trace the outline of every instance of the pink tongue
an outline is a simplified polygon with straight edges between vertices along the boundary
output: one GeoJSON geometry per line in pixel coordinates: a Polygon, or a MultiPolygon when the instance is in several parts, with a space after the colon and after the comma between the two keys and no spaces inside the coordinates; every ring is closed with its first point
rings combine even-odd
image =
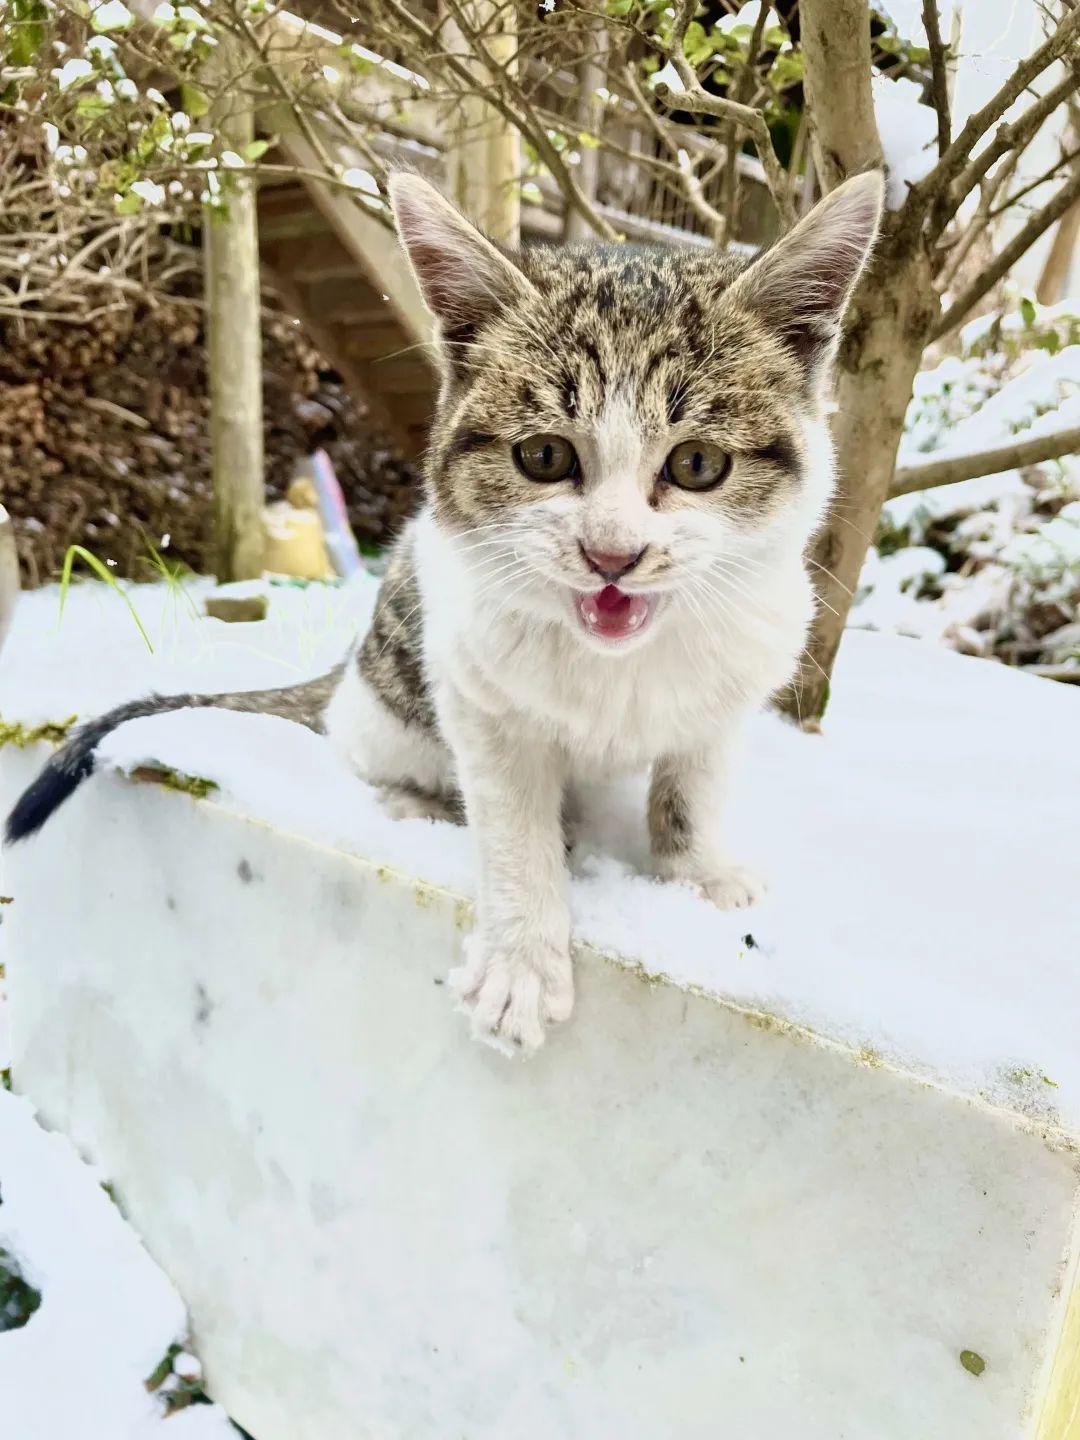
{"type": "Polygon", "coordinates": [[[609,638],[622,638],[639,629],[648,616],[649,603],[646,597],[624,593],[616,585],[608,585],[596,594],[581,597],[579,603],[580,612],[586,628],[593,633],[609,638]]]}

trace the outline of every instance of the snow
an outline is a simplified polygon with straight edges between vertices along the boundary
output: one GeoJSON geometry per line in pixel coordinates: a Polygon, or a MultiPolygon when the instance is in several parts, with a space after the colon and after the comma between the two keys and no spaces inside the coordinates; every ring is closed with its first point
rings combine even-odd
{"type": "Polygon", "coordinates": [[[889,209],[899,209],[906,199],[910,187],[929,173],[936,160],[936,117],[933,109],[921,103],[922,87],[909,79],[894,79],[875,73],[872,78],[873,101],[886,167],[886,202],[889,209]]]}
{"type": "MultiPolygon", "coordinates": [[[[687,891],[648,878],[642,778],[595,789],[576,856],[572,901],[578,940],[657,973],[794,1022],[852,1048],[867,1047],[954,1088],[1020,1106],[1014,1075],[1031,1072],[1053,1079],[1052,1101],[1066,1122],[1080,1124],[1080,1053],[1074,1043],[1079,984],[1072,961],[1080,925],[1080,895],[1075,884],[1075,795],[1080,779],[1078,695],[1068,688],[901,639],[849,631],[841,655],[823,737],[806,736],[771,716],[759,717],[736,786],[731,830],[745,859],[763,866],[774,884],[769,900],[750,911],[721,914],[687,891]]],[[[318,673],[337,659],[374,599],[375,581],[366,575],[339,589],[274,589],[269,621],[244,627],[199,620],[156,586],[130,592],[160,644],[149,655],[119,599],[88,585],[75,591],[58,629],[55,591],[25,596],[4,659],[5,715],[30,723],[93,711],[144,690],[263,686],[318,673]]],[[[472,846],[468,832],[416,820],[394,821],[316,736],[277,718],[208,710],[138,720],[116,731],[102,749],[106,763],[126,769],[151,761],[216,781],[221,788],[210,801],[469,896],[475,894],[472,846]]]]}
{"type": "Polygon", "coordinates": [[[184,1338],[186,1324],[183,1304],[169,1281],[153,1263],[92,1170],[82,1162],[66,1138],[41,1129],[27,1101],[0,1090],[0,1248],[15,1258],[24,1279],[42,1294],[41,1306],[23,1327],[0,1334],[0,1386],[6,1429],[20,1440],[236,1440],[236,1433],[218,1407],[194,1406],[167,1417],[160,1399],[144,1385],[173,1344],[184,1338]]]}

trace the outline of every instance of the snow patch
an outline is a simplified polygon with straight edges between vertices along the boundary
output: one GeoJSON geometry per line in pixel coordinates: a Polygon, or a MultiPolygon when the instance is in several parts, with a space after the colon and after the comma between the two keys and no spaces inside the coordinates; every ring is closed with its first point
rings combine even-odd
{"type": "Polygon", "coordinates": [[[172,1285],[151,1260],[89,1166],[83,1164],[66,1138],[41,1129],[28,1102],[0,1091],[0,1246],[14,1256],[26,1281],[42,1293],[41,1306],[24,1327],[0,1334],[0,1392],[5,1420],[18,1440],[234,1440],[237,1434],[218,1407],[197,1406],[166,1418],[162,1403],[144,1385],[167,1351],[187,1330],[183,1304],[172,1285]]]}

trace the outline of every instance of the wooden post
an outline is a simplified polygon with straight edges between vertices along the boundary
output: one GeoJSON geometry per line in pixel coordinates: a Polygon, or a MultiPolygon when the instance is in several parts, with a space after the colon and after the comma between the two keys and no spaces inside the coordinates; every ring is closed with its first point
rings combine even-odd
{"type": "Polygon", "coordinates": [[[483,90],[493,74],[516,68],[517,37],[511,8],[494,0],[463,0],[461,9],[472,31],[483,37],[474,48],[452,18],[442,19],[441,32],[447,51],[468,57],[476,79],[476,92],[462,99],[454,110],[455,131],[447,150],[447,182],[449,194],[472,220],[497,241],[515,248],[520,240],[520,196],[521,150],[519,133],[483,98],[483,90]]]}
{"type": "MultiPolygon", "coordinates": [[[[256,577],[262,573],[264,544],[263,514],[264,494],[260,277],[255,185],[242,172],[224,171],[231,181],[224,195],[225,209],[206,206],[203,240],[206,300],[217,577],[222,582],[256,577]]],[[[253,116],[248,98],[239,84],[222,86],[223,94],[214,106],[214,123],[226,146],[242,155],[253,138],[253,116]]]]}
{"type": "MultiPolygon", "coordinates": [[[[604,103],[595,93],[607,82],[608,30],[602,25],[589,30],[590,54],[584,59],[579,69],[578,119],[583,133],[598,136],[603,121],[604,103]]],[[[580,162],[577,168],[577,180],[584,196],[592,204],[597,198],[600,163],[600,149],[579,143],[580,162]]],[[[568,206],[564,223],[564,239],[569,242],[595,239],[595,232],[586,217],[575,206],[568,206]]]]}
{"type": "Polygon", "coordinates": [[[12,620],[19,592],[19,577],[18,560],[13,528],[7,510],[0,504],[0,649],[2,647],[12,620]]]}

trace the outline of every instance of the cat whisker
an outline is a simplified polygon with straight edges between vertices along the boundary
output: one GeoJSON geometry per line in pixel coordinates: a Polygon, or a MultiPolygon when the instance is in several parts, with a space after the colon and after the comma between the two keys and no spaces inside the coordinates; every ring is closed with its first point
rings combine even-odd
{"type": "Polygon", "coordinates": [[[812,558],[808,556],[806,560],[808,564],[831,579],[850,597],[854,598],[854,591],[848,587],[830,570],[812,558]]]}

